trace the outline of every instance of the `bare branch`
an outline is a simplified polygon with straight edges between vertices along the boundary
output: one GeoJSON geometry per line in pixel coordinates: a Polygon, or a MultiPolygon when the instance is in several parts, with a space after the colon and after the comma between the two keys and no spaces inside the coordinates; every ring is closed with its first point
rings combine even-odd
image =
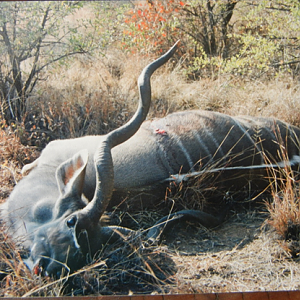
{"type": "MultiPolygon", "coordinates": [[[[35,52],[33,65],[30,73],[24,86],[24,90],[27,91],[33,78],[36,74],[36,70],[38,61],[39,59],[40,51],[42,40],[42,36],[45,36],[45,33],[37,39],[36,50],[35,52]]],[[[41,32],[43,32],[44,31],[50,9],[50,5],[48,5],[48,6],[44,14],[44,15],[41,26],[41,32]]]]}
{"type": "Polygon", "coordinates": [[[72,52],[68,53],[67,53],[56,58],[48,62],[44,65],[40,67],[40,68],[36,70],[36,73],[38,73],[46,67],[57,61],[58,61],[64,58],[78,54],[84,54],[88,53],[88,52],[82,49],[82,50],[72,52]]]}

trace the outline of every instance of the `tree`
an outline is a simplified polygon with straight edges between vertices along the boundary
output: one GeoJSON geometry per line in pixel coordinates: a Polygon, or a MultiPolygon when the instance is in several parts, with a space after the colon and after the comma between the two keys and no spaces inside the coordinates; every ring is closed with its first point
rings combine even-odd
{"type": "Polygon", "coordinates": [[[66,16],[70,15],[80,6],[80,2],[45,2],[41,1],[33,2],[0,2],[0,41],[1,45],[0,52],[0,93],[1,113],[3,118],[7,121],[15,120],[20,121],[26,112],[26,101],[33,90],[38,80],[41,79],[41,73],[47,66],[68,56],[86,52],[85,45],[80,36],[79,28],[63,22],[66,16]]]}
{"type": "Polygon", "coordinates": [[[156,1],[158,0],[148,0],[147,2],[141,1],[134,2],[135,7],[129,10],[125,19],[125,23],[129,26],[130,30],[126,30],[125,33],[130,38],[126,41],[131,45],[135,43],[137,47],[142,47],[149,46],[149,42],[153,44],[151,50],[158,47],[163,48],[168,48],[176,39],[181,39],[183,44],[187,44],[187,48],[191,49],[190,45],[195,45],[194,50],[194,58],[198,54],[196,49],[200,47],[204,53],[210,56],[218,56],[227,57],[230,46],[228,35],[228,30],[235,6],[240,0],[202,0],[192,1],[170,0],[156,1]]]}
{"type": "MultiPolygon", "coordinates": [[[[230,46],[228,34],[229,26],[233,13],[235,7],[239,1],[235,0],[216,0],[212,1],[208,0],[203,0],[201,1],[192,1],[190,3],[183,6],[183,11],[179,26],[179,29],[188,35],[195,45],[200,46],[206,55],[211,56],[220,56],[224,58],[228,57],[230,46]]],[[[198,56],[196,50],[194,56],[198,56]]]]}
{"type": "Polygon", "coordinates": [[[207,57],[203,56],[194,61],[195,69],[201,69],[204,65],[211,64],[219,73],[231,73],[244,76],[257,78],[263,75],[271,76],[275,76],[281,72],[285,73],[288,72],[295,75],[299,71],[300,55],[299,49],[300,17],[300,8],[298,0],[279,0],[269,1],[265,0],[257,1],[242,1],[239,10],[235,17],[238,21],[236,22],[235,31],[228,36],[237,44],[235,53],[228,57],[223,57],[218,61],[211,60],[207,57]]]}

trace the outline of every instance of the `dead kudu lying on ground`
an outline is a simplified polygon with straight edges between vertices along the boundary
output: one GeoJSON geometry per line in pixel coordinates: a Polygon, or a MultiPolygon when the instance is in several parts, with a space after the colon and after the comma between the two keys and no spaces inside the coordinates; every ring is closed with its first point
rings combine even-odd
{"type": "MultiPolygon", "coordinates": [[[[30,173],[18,183],[8,200],[2,207],[2,214],[13,238],[30,250],[29,267],[42,269],[47,274],[59,275],[63,265],[74,271],[88,262],[88,257],[92,257],[107,241],[129,232],[126,228],[110,226],[101,226],[99,220],[111,202],[115,204],[123,200],[120,196],[129,193],[145,191],[155,194],[159,187],[162,193],[170,181],[176,181],[195,176],[203,172],[215,172],[223,169],[246,173],[261,174],[261,170],[272,167],[283,167],[288,158],[291,165],[298,165],[300,161],[299,146],[300,129],[296,128],[278,120],[263,118],[239,117],[235,118],[219,113],[204,111],[190,111],[174,113],[164,118],[147,121],[140,126],[146,117],[151,100],[150,78],[152,73],[169,59],[177,49],[175,45],[169,52],[145,68],[139,78],[140,102],[138,110],[132,119],[122,127],[104,136],[89,136],[76,139],[54,141],[47,146],[37,160],[25,168],[30,173]],[[285,157],[281,155],[284,146],[285,157]],[[83,199],[82,194],[88,199],[83,199]]],[[[220,219],[200,211],[187,210],[176,213],[161,220],[163,223],[170,219],[175,220],[186,217],[194,218],[207,227],[219,225],[220,219]]],[[[148,239],[155,239],[161,234],[162,224],[148,232],[148,239]]]]}
{"type": "MultiPolygon", "coordinates": [[[[114,186],[114,170],[113,163],[122,165],[122,169],[127,171],[122,175],[129,182],[128,174],[136,172],[126,165],[124,147],[118,151],[118,161],[113,161],[111,149],[124,142],[134,135],[146,118],[151,102],[151,91],[150,78],[153,72],[168,61],[177,49],[176,43],[167,53],[147,66],[142,72],[138,80],[140,95],[139,105],[135,114],[126,124],[104,136],[92,136],[62,141],[56,141],[49,144],[38,159],[26,168],[31,173],[18,183],[7,201],[1,208],[1,214],[12,236],[17,242],[21,242],[24,247],[30,250],[30,257],[27,261],[27,265],[38,273],[42,271],[45,274],[60,276],[62,269],[66,268],[72,272],[86,264],[89,256],[93,256],[106,242],[121,234],[127,234],[130,230],[120,227],[100,226],[100,219],[106,209],[111,198],[114,186]],[[83,190],[90,201],[82,197],[83,190]]],[[[120,170],[116,169],[116,179],[120,184],[120,170]]],[[[126,187],[125,181],[121,186],[126,187]]]]}

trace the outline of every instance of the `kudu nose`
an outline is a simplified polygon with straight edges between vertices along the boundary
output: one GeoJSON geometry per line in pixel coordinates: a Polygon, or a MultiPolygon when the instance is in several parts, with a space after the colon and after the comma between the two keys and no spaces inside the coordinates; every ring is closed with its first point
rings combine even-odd
{"type": "Polygon", "coordinates": [[[48,274],[46,274],[46,269],[49,263],[49,259],[44,257],[40,257],[35,263],[33,269],[34,274],[37,275],[48,276],[48,274]]]}
{"type": "Polygon", "coordinates": [[[70,271],[67,266],[58,262],[52,260],[48,258],[42,257],[35,264],[33,270],[34,274],[44,276],[50,276],[56,279],[59,279],[62,275],[66,275],[70,271]]]}

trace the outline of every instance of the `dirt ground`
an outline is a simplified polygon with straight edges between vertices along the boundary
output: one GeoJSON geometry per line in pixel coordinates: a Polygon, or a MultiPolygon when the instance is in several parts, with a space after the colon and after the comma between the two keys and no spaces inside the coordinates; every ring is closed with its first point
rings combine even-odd
{"type": "Polygon", "coordinates": [[[229,218],[224,224],[213,230],[208,230],[204,228],[188,226],[185,230],[181,230],[172,236],[173,241],[168,238],[168,249],[177,268],[174,285],[170,287],[170,292],[198,293],[256,291],[298,290],[300,286],[299,262],[290,258],[289,252],[284,251],[283,242],[265,225],[266,215],[258,211],[250,211],[237,214],[229,218]]]}

